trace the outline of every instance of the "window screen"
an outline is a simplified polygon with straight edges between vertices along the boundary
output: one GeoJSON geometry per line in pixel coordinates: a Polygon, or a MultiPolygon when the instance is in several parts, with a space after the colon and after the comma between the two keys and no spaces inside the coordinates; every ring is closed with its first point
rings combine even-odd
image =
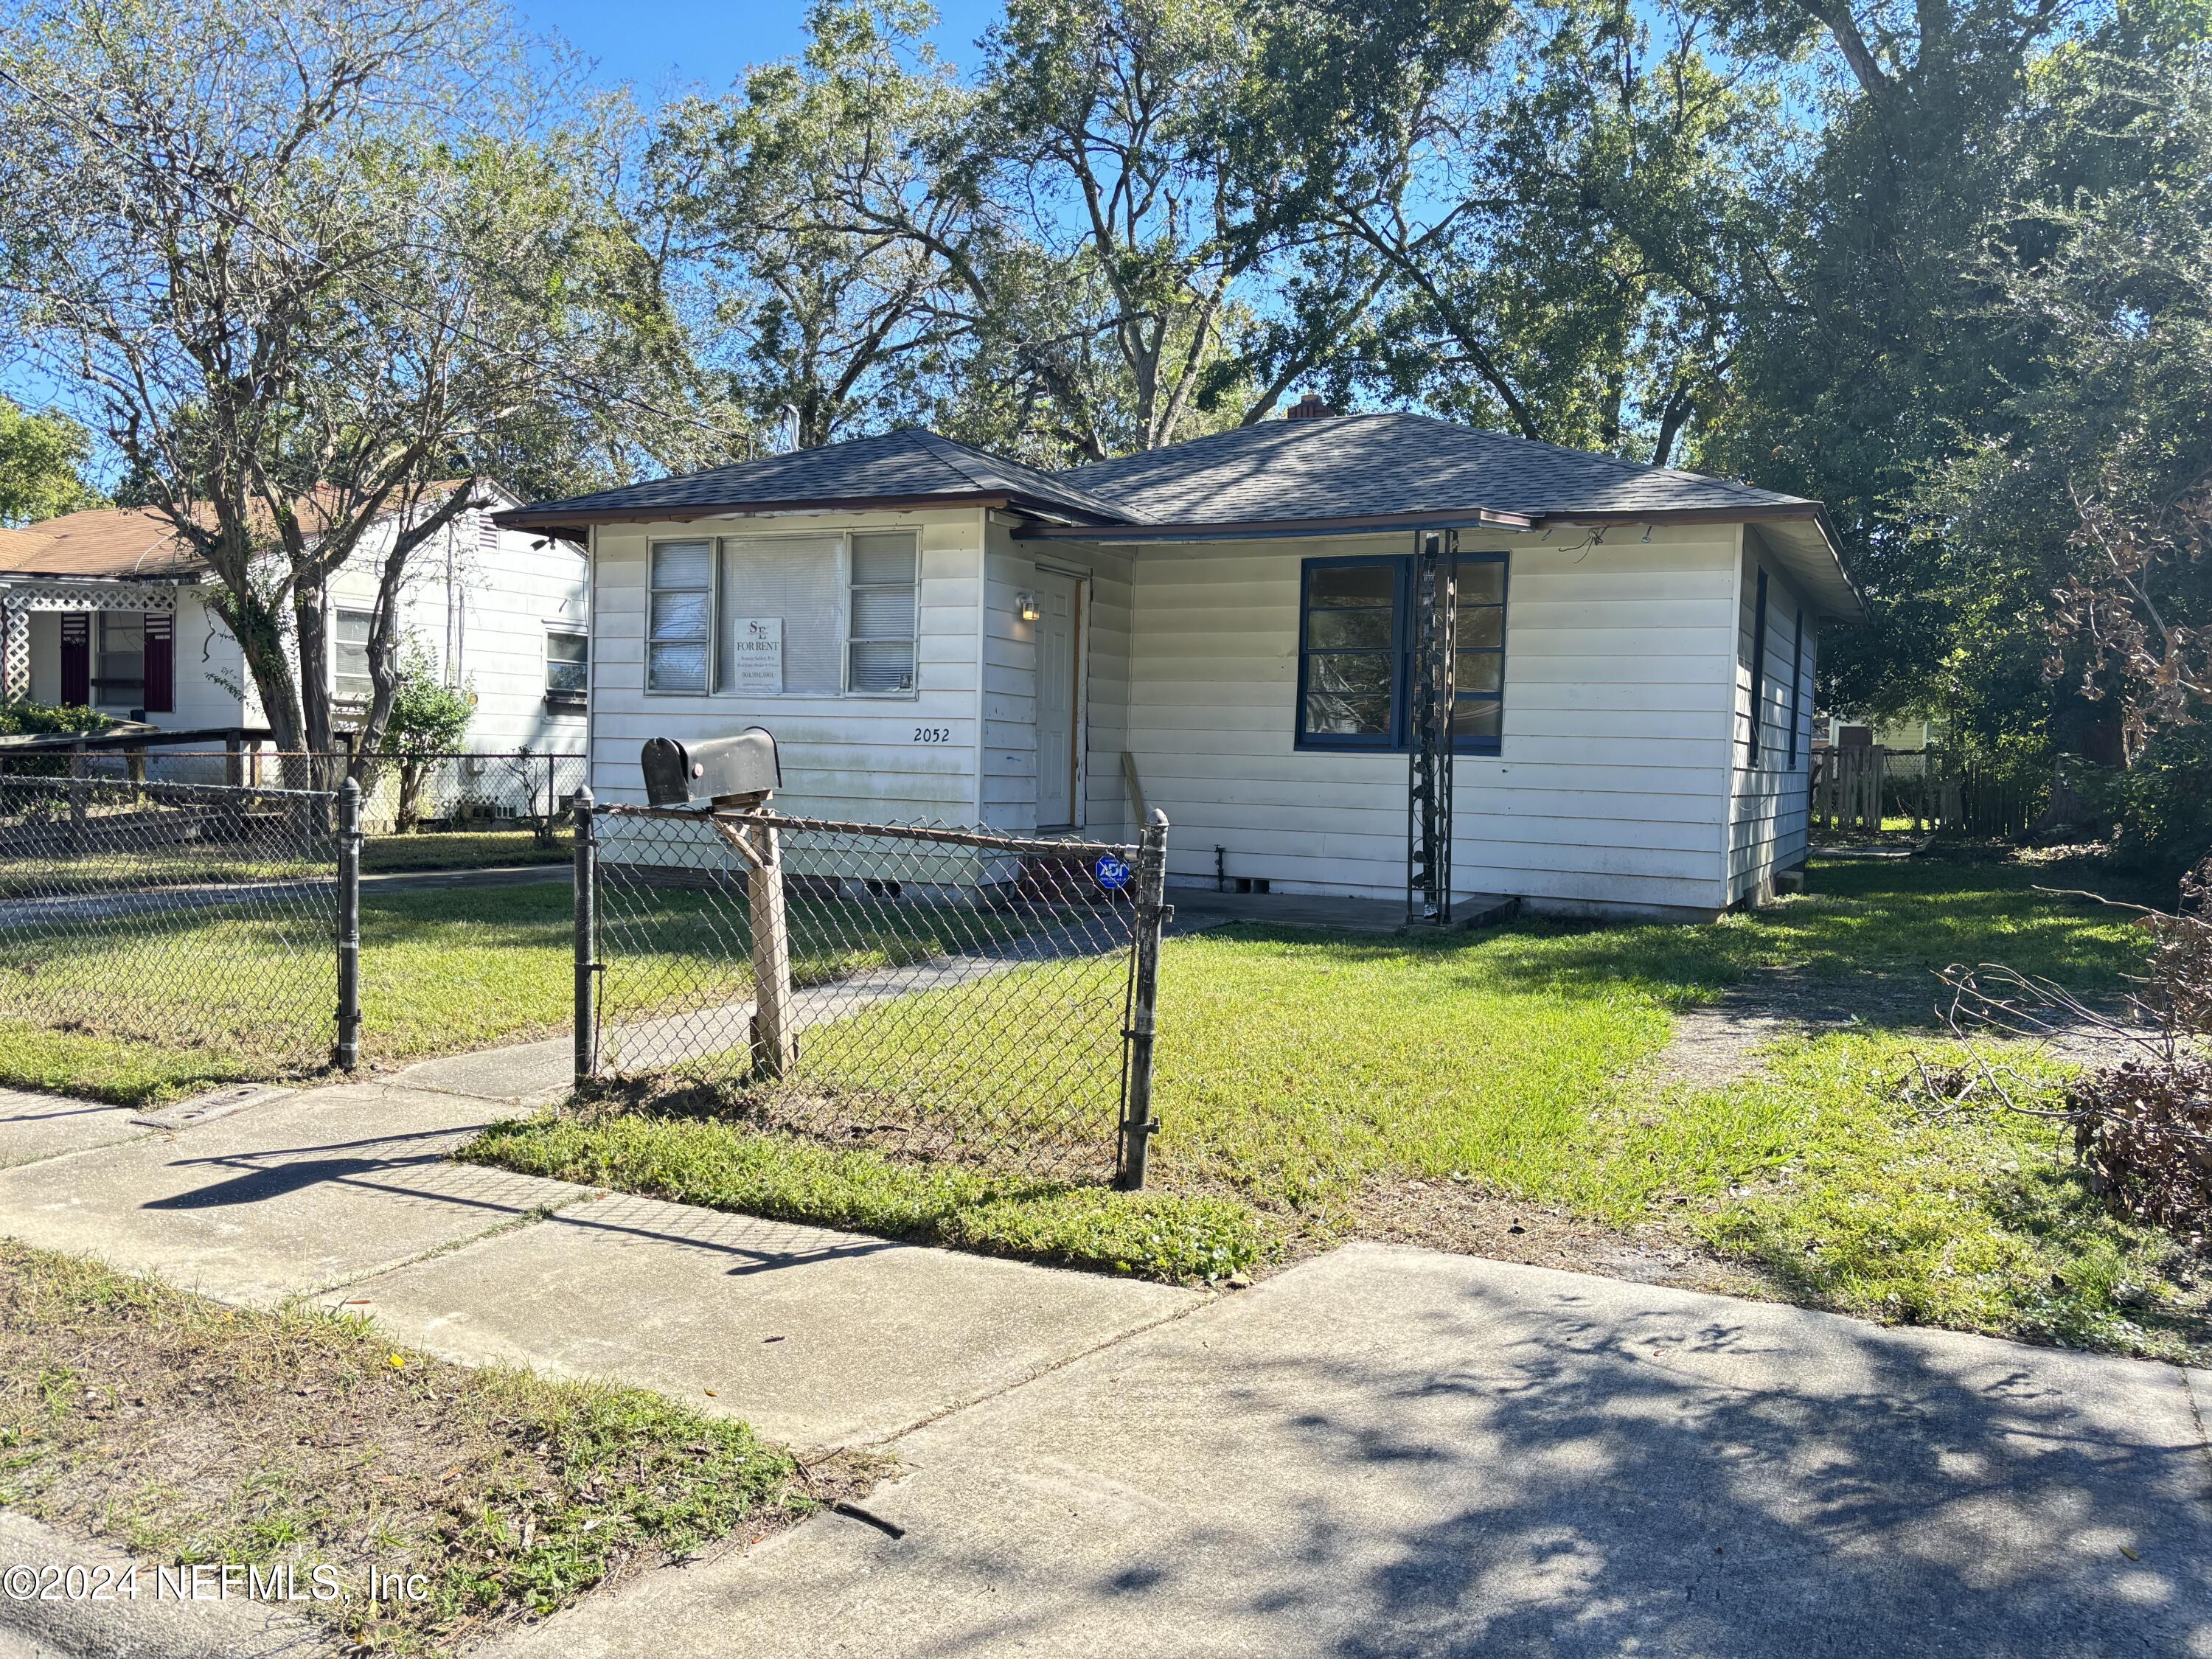
{"type": "Polygon", "coordinates": [[[374,690],[368,663],[368,646],[374,613],[362,611],[339,610],[335,613],[333,635],[333,696],[341,702],[366,703],[371,700],[374,690]]]}
{"type": "Polygon", "coordinates": [[[546,691],[559,694],[582,694],[586,690],[588,660],[588,639],[585,635],[549,631],[545,644],[546,691]]]}
{"type": "Polygon", "coordinates": [[[143,613],[103,611],[98,613],[98,668],[92,683],[96,704],[123,708],[140,703],[145,688],[145,651],[143,613]]]}
{"type": "Polygon", "coordinates": [[[839,690],[840,608],[837,537],[729,538],[722,544],[717,690],[740,694],[834,694],[839,690]]]}
{"type": "Polygon", "coordinates": [[[651,550],[648,647],[647,690],[661,691],[703,691],[707,690],[713,561],[713,543],[703,541],[656,544],[651,550]]]}
{"type": "MultiPolygon", "coordinates": [[[[1413,561],[1395,556],[1304,561],[1301,614],[1299,709],[1295,740],[1300,747],[1403,750],[1407,744],[1407,693],[1413,635],[1413,561]]],[[[1457,753],[1499,754],[1504,675],[1507,558],[1501,553],[1460,555],[1455,569],[1456,619],[1453,737],[1457,753]]]]}
{"type": "Polygon", "coordinates": [[[917,618],[917,545],[913,532],[872,532],[854,535],[852,544],[850,662],[848,688],[855,692],[898,692],[915,688],[917,618]]]}

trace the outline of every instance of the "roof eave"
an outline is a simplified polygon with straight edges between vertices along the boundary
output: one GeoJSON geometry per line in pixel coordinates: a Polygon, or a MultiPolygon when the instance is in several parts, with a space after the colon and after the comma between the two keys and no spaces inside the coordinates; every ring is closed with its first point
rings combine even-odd
{"type": "Polygon", "coordinates": [[[1024,511],[1067,520],[1073,511],[1063,504],[1039,500],[1018,491],[930,492],[904,495],[866,495],[770,501],[741,501],[672,504],[647,507],[575,508],[558,505],[514,509],[491,515],[495,523],[510,529],[569,532],[596,525],[689,522],[735,514],[775,514],[832,512],[910,511],[952,507],[1019,507],[1024,511]]]}
{"type": "Polygon", "coordinates": [[[1303,519],[1106,526],[1037,526],[1023,527],[1013,533],[1016,541],[1079,541],[1109,544],[1172,544],[1354,534],[1398,530],[1477,527],[1522,532],[1536,527],[1535,519],[1482,507],[1441,513],[1411,513],[1352,517],[1316,517],[1303,519]]]}

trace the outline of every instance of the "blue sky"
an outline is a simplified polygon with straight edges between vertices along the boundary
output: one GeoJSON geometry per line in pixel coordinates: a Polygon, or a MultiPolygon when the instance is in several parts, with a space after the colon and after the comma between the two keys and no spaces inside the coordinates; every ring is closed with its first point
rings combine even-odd
{"type": "MultiPolygon", "coordinates": [[[[598,64],[594,78],[605,84],[629,82],[648,105],[675,88],[695,85],[716,92],[727,88],[746,65],[796,54],[803,46],[804,0],[769,4],[702,4],[678,0],[628,0],[611,4],[594,0],[514,0],[516,23],[527,34],[558,33],[598,64]]],[[[964,71],[972,70],[978,57],[974,43],[1001,14],[1000,0],[936,0],[941,22],[934,38],[940,54],[964,71]]],[[[0,352],[0,393],[34,409],[58,402],[63,388],[11,353],[0,352]]]]}
{"type": "MultiPolygon", "coordinates": [[[[517,15],[529,33],[556,32],[599,64],[597,78],[605,82],[630,82],[648,101],[677,85],[701,84],[714,91],[726,88],[745,65],[797,53],[802,44],[805,5],[795,0],[770,3],[700,4],[678,0],[627,0],[611,5],[595,0],[512,0],[517,15]]],[[[973,43],[1001,13],[996,0],[937,0],[941,21],[935,38],[939,52],[963,70],[973,70],[977,56],[973,43]]]]}

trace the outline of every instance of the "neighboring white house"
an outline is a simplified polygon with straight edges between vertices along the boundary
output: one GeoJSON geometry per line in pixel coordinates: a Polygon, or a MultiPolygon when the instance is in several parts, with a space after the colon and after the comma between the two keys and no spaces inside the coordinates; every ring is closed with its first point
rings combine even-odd
{"type": "Polygon", "coordinates": [[[1294,416],[1060,474],[1046,474],[909,429],[499,514],[507,526],[589,538],[597,631],[590,699],[591,784],[602,801],[641,799],[638,750],[653,735],[693,740],[763,724],[781,743],[786,811],[877,821],[933,821],[1128,839],[1143,805],[1169,816],[1170,883],[1402,898],[1407,880],[1409,568],[1418,532],[1453,530],[1460,556],[1454,887],[1556,912],[1702,917],[1761,896],[1805,855],[1814,653],[1819,626],[1860,611],[1820,507],[1801,499],[1401,415],[1331,416],[1294,416]]]}
{"type": "MultiPolygon", "coordinates": [[[[238,644],[212,605],[216,580],[164,519],[147,509],[105,509],[70,514],[0,533],[0,677],[9,697],[76,705],[178,732],[259,727],[264,720],[238,644]]],[[[465,746],[477,752],[582,752],[590,586],[586,560],[577,544],[531,532],[501,529],[489,512],[469,509],[414,556],[404,591],[401,637],[446,683],[469,686],[478,700],[465,746]]],[[[340,727],[369,696],[365,648],[380,560],[392,531],[386,520],[330,582],[330,680],[340,727]]],[[[519,497],[498,489],[493,507],[519,506],[519,497]]]]}

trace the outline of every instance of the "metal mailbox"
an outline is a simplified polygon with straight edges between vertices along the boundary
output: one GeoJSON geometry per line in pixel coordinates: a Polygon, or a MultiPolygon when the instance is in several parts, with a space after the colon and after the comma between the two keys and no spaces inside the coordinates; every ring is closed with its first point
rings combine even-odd
{"type": "Polygon", "coordinates": [[[654,806],[754,804],[781,786],[780,765],[775,740],[765,728],[756,726],[729,737],[710,739],[687,745],[672,738],[655,738],[644,744],[640,761],[648,802],[654,806]]]}

